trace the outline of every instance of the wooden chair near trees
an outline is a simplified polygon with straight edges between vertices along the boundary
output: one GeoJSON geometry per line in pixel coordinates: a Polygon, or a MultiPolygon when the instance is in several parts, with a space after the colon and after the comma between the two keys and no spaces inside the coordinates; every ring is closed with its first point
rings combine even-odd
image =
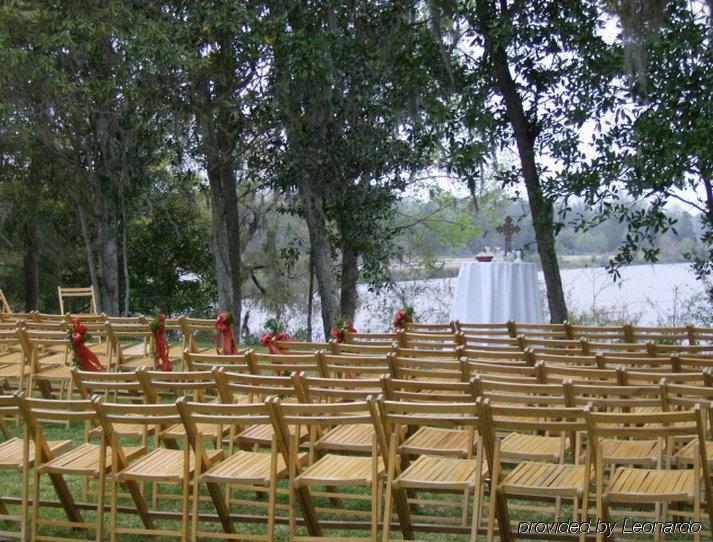
{"type": "MultiPolygon", "coordinates": [[[[65,315],[65,299],[70,298],[76,298],[88,300],[85,304],[87,310],[83,313],[95,315],[98,314],[96,299],[96,296],[93,287],[64,287],[58,286],[58,295],[60,314],[65,315]]],[[[82,313],[76,312],[77,315],[82,313]]]]}
{"type": "Polygon", "coordinates": [[[372,342],[363,342],[355,343],[330,341],[328,351],[335,355],[363,355],[367,356],[384,355],[392,352],[396,343],[382,344],[376,341],[372,342]]]}
{"type": "Polygon", "coordinates": [[[389,355],[389,373],[396,378],[403,379],[430,380],[449,380],[462,381],[462,368],[459,360],[453,357],[447,355],[442,357],[420,357],[406,357],[396,354],[389,355]]]}
{"type": "Polygon", "coordinates": [[[113,367],[118,370],[135,370],[142,367],[155,367],[153,352],[153,333],[147,323],[113,323],[107,322],[105,325],[110,348],[114,360],[113,367]]]}
{"type": "Polygon", "coordinates": [[[31,363],[25,352],[21,338],[21,331],[17,329],[14,324],[5,329],[0,329],[0,378],[14,389],[25,389],[28,381],[31,370],[31,363]]]}
{"type": "Polygon", "coordinates": [[[211,370],[218,367],[224,367],[229,370],[250,372],[251,366],[248,362],[246,353],[231,355],[223,355],[212,352],[194,353],[186,349],[183,354],[183,364],[187,371],[198,371],[211,370]]]}
{"type": "Polygon", "coordinates": [[[585,339],[593,342],[608,343],[634,343],[633,326],[597,326],[572,324],[569,328],[571,329],[571,337],[577,339],[585,339]]]}
{"type": "Polygon", "coordinates": [[[338,346],[345,343],[349,344],[369,346],[376,346],[391,347],[397,340],[398,336],[396,332],[376,333],[367,333],[351,332],[347,330],[344,333],[344,339],[343,343],[335,341],[330,341],[330,345],[334,344],[334,345],[338,346]]]}
{"type": "Polygon", "coordinates": [[[426,334],[431,333],[440,334],[447,333],[445,334],[455,333],[458,331],[456,323],[452,321],[445,323],[432,323],[410,322],[403,323],[403,328],[406,332],[413,333],[422,333],[426,334]]]}
{"type": "Polygon", "coordinates": [[[522,323],[510,321],[507,325],[511,336],[516,337],[523,336],[530,339],[545,339],[560,340],[575,339],[580,338],[574,336],[568,323],[557,324],[533,323],[522,323]]]}
{"type": "MultiPolygon", "coordinates": [[[[44,424],[77,421],[81,422],[98,420],[94,401],[78,400],[52,400],[28,398],[22,391],[16,396],[20,411],[33,445],[34,457],[31,532],[32,539],[54,539],[38,532],[48,526],[95,531],[96,540],[103,540],[104,492],[107,471],[114,466],[120,467],[145,453],[143,446],[125,448],[122,456],[112,457],[107,444],[108,434],[103,432],[99,444],[87,443],[74,447],[63,445],[58,449],[45,436],[44,424]],[[86,521],[65,479],[68,475],[97,480],[98,495],[94,506],[95,518],[86,521]],[[51,480],[67,519],[55,519],[43,518],[41,513],[47,502],[41,500],[42,490],[41,481],[46,475],[51,480]]],[[[140,491],[135,487],[130,489],[134,505],[141,515],[145,508],[140,491]]],[[[150,525],[150,517],[142,514],[145,526],[150,525]]],[[[25,446],[24,452],[29,452],[29,447],[25,446]]],[[[29,462],[29,455],[23,459],[29,462]]]]}
{"type": "Polygon", "coordinates": [[[388,354],[367,356],[365,355],[333,354],[322,351],[317,353],[317,360],[319,367],[319,374],[323,377],[327,378],[331,377],[354,378],[373,378],[389,372],[389,359],[388,354]]]}
{"type": "Polygon", "coordinates": [[[288,466],[288,487],[290,500],[289,515],[289,539],[295,541],[335,540],[335,536],[327,537],[321,532],[328,527],[342,529],[357,525],[369,528],[370,534],[369,540],[376,541],[383,509],[381,503],[385,479],[386,449],[385,438],[382,432],[375,400],[332,403],[308,404],[287,403],[274,396],[267,403],[271,411],[276,443],[288,466]],[[310,447],[314,445],[320,435],[331,427],[373,424],[375,429],[369,454],[360,456],[335,453],[322,454],[313,464],[303,466],[300,461],[298,432],[300,427],[306,427],[310,435],[310,447]],[[296,512],[298,506],[302,510],[303,518],[310,536],[298,536],[296,512]],[[316,507],[313,497],[332,497],[335,503],[327,509],[316,507]],[[343,501],[353,501],[357,503],[369,503],[369,511],[356,506],[346,507],[343,501]],[[330,514],[335,518],[329,523],[320,520],[320,514],[330,514]],[[368,495],[349,491],[350,487],[367,489],[368,495]]]}
{"type": "Polygon", "coordinates": [[[216,332],[214,320],[183,316],[178,319],[183,333],[183,338],[184,348],[193,353],[216,353],[215,338],[216,332]]]}
{"type": "MultiPolygon", "coordinates": [[[[632,507],[648,507],[654,504],[653,521],[664,522],[668,516],[689,517],[695,522],[702,522],[702,492],[709,517],[713,517],[713,506],[709,466],[705,443],[706,432],[701,409],[698,405],[691,410],[674,412],[646,413],[597,412],[588,408],[586,414],[589,440],[595,449],[595,479],[597,516],[608,522],[612,508],[618,505],[626,509],[626,514],[630,516],[632,507]],[[648,468],[628,466],[618,467],[605,485],[606,454],[602,452],[602,441],[621,440],[625,442],[642,439],[646,441],[657,440],[663,443],[664,457],[648,468]],[[694,443],[693,468],[670,468],[670,459],[674,451],[673,441],[677,438],[690,438],[694,443]],[[678,505],[689,505],[692,511],[684,510],[678,505]]],[[[700,531],[692,535],[695,542],[700,541],[700,531]]]]}
{"type": "Polygon", "coordinates": [[[523,383],[532,382],[544,382],[545,378],[542,370],[543,364],[532,365],[524,363],[495,363],[480,361],[475,361],[464,358],[460,359],[462,380],[467,383],[473,377],[477,375],[484,379],[511,382],[519,382],[523,383]]]}
{"type": "Polygon", "coordinates": [[[320,367],[317,352],[305,351],[300,351],[299,353],[291,352],[287,354],[270,354],[253,350],[249,350],[245,355],[249,367],[252,374],[259,375],[269,375],[284,376],[296,371],[317,375],[320,374],[320,367]]]}
{"type": "MultiPolygon", "coordinates": [[[[29,504],[30,500],[29,496],[30,486],[29,482],[30,472],[35,463],[35,455],[34,444],[29,433],[29,425],[24,424],[22,437],[8,438],[0,443],[0,471],[11,471],[19,475],[19,483],[11,485],[20,489],[20,495],[14,495],[4,492],[0,498],[0,518],[4,521],[13,523],[13,530],[0,531],[0,537],[8,539],[16,539],[24,541],[29,539],[27,531],[29,504]],[[16,507],[16,513],[12,514],[8,505],[16,507]]],[[[0,396],[0,420],[7,417],[18,418],[20,413],[16,397],[8,395],[0,396]]],[[[57,455],[68,451],[72,446],[71,440],[44,441],[49,453],[57,455]]]]}
{"type": "Polygon", "coordinates": [[[246,404],[220,404],[208,405],[204,403],[190,402],[185,398],[180,398],[176,404],[184,426],[186,437],[195,458],[195,469],[192,480],[191,509],[192,528],[191,539],[206,538],[219,538],[225,540],[264,540],[268,542],[274,541],[276,512],[278,508],[277,497],[277,483],[287,477],[288,471],[284,456],[280,454],[274,437],[267,451],[234,450],[222,459],[214,460],[209,456],[203,444],[204,437],[222,433],[225,428],[271,424],[270,411],[266,403],[246,404]],[[230,517],[230,505],[237,505],[266,508],[265,535],[236,532],[230,517]],[[205,485],[212,496],[213,504],[219,517],[224,518],[224,532],[217,536],[215,532],[201,529],[200,515],[201,489],[205,485]],[[267,501],[249,500],[244,496],[233,498],[233,491],[267,493],[267,501]],[[220,484],[225,486],[225,499],[220,492],[220,484]]]}
{"type": "Polygon", "coordinates": [[[434,531],[448,530],[448,527],[458,527],[460,532],[468,533],[470,542],[475,542],[480,525],[481,511],[485,486],[484,479],[488,471],[483,454],[479,406],[473,402],[438,403],[434,402],[408,403],[397,401],[380,400],[379,405],[383,436],[388,436],[387,471],[383,540],[389,540],[393,504],[396,499],[399,522],[406,538],[409,534],[409,527],[416,522],[429,521],[434,531]],[[436,454],[427,449],[422,450],[412,462],[404,467],[401,454],[412,454],[417,451],[412,448],[404,449],[404,441],[412,427],[440,429],[456,429],[467,434],[465,455],[460,449],[454,454],[446,454],[442,449],[436,454]],[[442,510],[458,510],[458,514],[422,516],[412,511],[409,505],[408,495],[416,497],[413,502],[418,504],[435,506],[442,510]],[[434,498],[433,494],[459,494],[460,500],[434,498]],[[421,491],[429,494],[420,497],[421,491]]]}
{"type": "MultiPolygon", "coordinates": [[[[182,449],[169,449],[161,446],[158,436],[163,427],[172,426],[183,423],[175,404],[117,404],[94,401],[105,438],[110,444],[111,469],[110,484],[110,531],[115,538],[123,534],[132,535],[150,535],[179,537],[182,542],[187,542],[190,535],[190,487],[195,465],[195,457],[188,442],[183,442],[182,449]],[[154,524],[142,495],[141,487],[148,483],[163,485],[179,486],[181,492],[180,497],[181,513],[168,516],[180,524],[178,528],[162,528],[154,524]],[[152,428],[155,436],[154,448],[133,460],[124,463],[121,458],[129,455],[130,448],[125,446],[115,428],[123,423],[139,424],[147,428],[152,428]],[[119,522],[118,492],[120,483],[134,488],[131,493],[138,492],[141,506],[137,507],[139,514],[148,516],[151,524],[139,528],[127,526],[124,522],[119,522]]],[[[218,450],[206,450],[205,455],[207,462],[205,469],[223,458],[223,449],[218,450]]],[[[220,495],[216,498],[220,503],[224,502],[224,497],[220,495]]],[[[228,518],[222,518],[226,523],[228,518]]]]}
{"type": "Polygon", "coordinates": [[[398,348],[414,350],[429,351],[445,351],[454,350],[466,343],[463,335],[459,333],[435,333],[411,332],[402,330],[397,333],[398,338],[397,340],[398,348]]]}
{"type": "Polygon", "coordinates": [[[1,288],[0,291],[0,313],[5,314],[10,314],[13,312],[11,307],[5,295],[2,290],[1,288]]]}
{"type": "MultiPolygon", "coordinates": [[[[487,538],[489,542],[494,540],[496,516],[499,530],[503,539],[513,539],[509,514],[509,499],[541,501],[554,500],[556,504],[552,507],[530,508],[531,511],[549,512],[558,519],[561,499],[572,500],[572,520],[586,522],[588,515],[588,503],[592,470],[589,452],[581,462],[579,455],[575,454],[572,462],[548,462],[528,460],[519,462],[512,470],[507,471],[508,465],[503,460],[501,449],[503,434],[528,433],[535,427],[551,435],[572,435],[576,438],[587,429],[584,413],[580,408],[551,408],[503,405],[494,405],[487,399],[481,403],[482,430],[484,435],[485,451],[491,474],[491,491],[487,519],[487,538]]],[[[561,457],[566,457],[563,450],[561,457]]],[[[562,439],[563,447],[566,441],[562,439]]]]}
{"type": "Polygon", "coordinates": [[[25,359],[30,368],[27,386],[28,395],[32,395],[36,388],[46,398],[51,398],[53,394],[53,385],[58,387],[57,398],[63,398],[71,399],[73,395],[73,385],[71,373],[73,362],[70,340],[66,331],[39,331],[23,328],[18,331],[25,359]]]}

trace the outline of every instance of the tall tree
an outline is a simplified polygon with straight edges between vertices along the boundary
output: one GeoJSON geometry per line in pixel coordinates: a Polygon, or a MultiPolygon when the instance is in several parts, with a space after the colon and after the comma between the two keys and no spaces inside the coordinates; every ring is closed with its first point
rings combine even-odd
{"type": "MultiPolygon", "coordinates": [[[[517,150],[520,164],[519,171],[511,172],[507,180],[512,184],[522,179],[526,188],[541,263],[547,288],[547,297],[551,322],[562,322],[568,317],[555,246],[555,237],[560,226],[554,208],[559,178],[566,170],[577,167],[582,160],[579,130],[587,120],[593,118],[607,100],[606,88],[610,79],[611,51],[598,32],[599,12],[596,2],[580,2],[564,5],[558,2],[516,3],[491,0],[459,3],[455,8],[464,24],[460,55],[469,72],[463,90],[466,104],[478,109],[469,111],[470,118],[486,129],[496,128],[494,136],[504,145],[512,143],[517,150]]],[[[446,3],[444,9],[454,9],[446,3]]]]}
{"type": "MultiPolygon", "coordinates": [[[[677,0],[662,5],[663,14],[639,29],[637,39],[638,69],[631,75],[626,65],[621,66],[621,75],[616,86],[616,100],[611,122],[604,123],[595,141],[596,154],[587,168],[579,175],[570,179],[567,187],[573,193],[584,198],[588,206],[598,211],[597,221],[582,215],[578,225],[585,229],[611,216],[627,224],[628,231],[610,265],[613,272],[630,263],[642,252],[644,260],[655,261],[660,253],[658,242],[661,233],[677,228],[674,202],[698,214],[702,223],[701,250],[688,254],[700,278],[707,277],[713,272],[713,148],[710,144],[710,134],[713,130],[713,111],[710,98],[713,88],[713,44],[710,31],[713,20],[713,7],[677,0]],[[632,205],[631,200],[642,201],[647,205],[632,205]]],[[[625,26],[617,41],[626,43],[632,32],[625,26]]]]}

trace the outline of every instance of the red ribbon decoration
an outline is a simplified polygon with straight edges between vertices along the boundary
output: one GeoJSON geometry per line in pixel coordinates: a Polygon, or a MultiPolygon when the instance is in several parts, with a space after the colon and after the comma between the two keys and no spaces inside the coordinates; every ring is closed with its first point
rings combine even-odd
{"type": "Polygon", "coordinates": [[[277,334],[270,332],[265,332],[261,335],[260,340],[260,344],[268,347],[270,354],[274,354],[278,355],[287,353],[278,348],[274,343],[274,341],[289,342],[296,342],[295,339],[288,336],[285,331],[281,331],[277,334]]]}
{"type": "Polygon", "coordinates": [[[399,309],[396,314],[393,325],[396,330],[399,330],[403,328],[404,323],[409,323],[413,322],[413,319],[406,309],[399,309]]]}
{"type": "Polygon", "coordinates": [[[215,338],[217,353],[223,355],[232,355],[237,353],[237,350],[233,334],[232,325],[234,318],[231,312],[227,311],[222,311],[213,325],[217,329],[216,340],[215,338]],[[222,344],[222,351],[221,348],[221,342],[222,344]]]}
{"type": "Polygon", "coordinates": [[[154,360],[156,368],[162,371],[168,372],[172,371],[172,363],[169,357],[169,345],[165,335],[165,323],[166,317],[164,314],[160,314],[154,322],[154,325],[151,326],[154,334],[155,344],[154,360]]]}
{"type": "Polygon", "coordinates": [[[85,344],[86,336],[88,330],[86,326],[82,324],[79,318],[72,319],[73,329],[70,334],[70,338],[75,356],[76,363],[81,370],[98,372],[106,370],[100,362],[96,354],[89,349],[85,344]]]}
{"type": "Polygon", "coordinates": [[[337,321],[337,325],[331,328],[330,333],[331,336],[334,337],[337,342],[343,342],[344,338],[344,332],[347,331],[353,333],[358,331],[353,327],[353,321],[348,319],[341,322],[337,321]],[[342,325],[340,326],[340,322],[342,325]]]}

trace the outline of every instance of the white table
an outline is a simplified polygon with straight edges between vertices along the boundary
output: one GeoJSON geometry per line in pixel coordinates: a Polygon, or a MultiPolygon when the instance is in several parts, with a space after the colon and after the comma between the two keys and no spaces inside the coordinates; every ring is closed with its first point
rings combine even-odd
{"type": "Polygon", "coordinates": [[[465,323],[502,323],[511,320],[523,323],[539,323],[543,321],[537,269],[536,264],[520,262],[481,262],[475,261],[462,263],[456,283],[451,311],[451,320],[458,320],[465,323]]]}

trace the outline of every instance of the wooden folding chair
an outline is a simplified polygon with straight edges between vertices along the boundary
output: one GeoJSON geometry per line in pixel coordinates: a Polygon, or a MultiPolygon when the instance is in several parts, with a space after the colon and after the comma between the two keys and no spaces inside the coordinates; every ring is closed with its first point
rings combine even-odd
{"type": "Polygon", "coordinates": [[[311,352],[306,352],[282,354],[269,354],[251,350],[246,353],[246,359],[252,373],[256,375],[269,375],[284,376],[296,371],[316,375],[320,375],[320,368],[317,356],[317,351],[311,352]]]}
{"type": "Polygon", "coordinates": [[[524,336],[531,339],[545,339],[566,340],[574,338],[571,333],[570,324],[566,323],[528,323],[510,322],[508,326],[513,337],[524,336]]]}
{"type": "Polygon", "coordinates": [[[53,394],[52,385],[58,386],[59,390],[57,397],[71,399],[73,387],[71,371],[74,361],[69,337],[67,331],[36,331],[23,328],[18,331],[23,349],[23,353],[30,368],[27,389],[29,396],[37,388],[45,398],[51,398],[53,394]]]}
{"type": "Polygon", "coordinates": [[[315,353],[321,350],[329,349],[329,343],[325,342],[288,341],[273,340],[272,344],[281,351],[287,354],[311,353],[315,353]]]}
{"type": "Polygon", "coordinates": [[[619,369],[613,368],[608,369],[602,368],[583,366],[569,366],[557,364],[553,365],[543,362],[538,362],[537,366],[541,368],[542,382],[550,384],[561,384],[566,381],[570,381],[577,384],[605,384],[613,386],[621,385],[621,373],[619,369]]]}
{"type": "MultiPolygon", "coordinates": [[[[15,395],[19,409],[34,446],[34,463],[31,532],[32,540],[76,540],[76,538],[43,535],[39,531],[48,526],[95,531],[97,541],[103,541],[105,481],[108,470],[114,465],[137,458],[146,452],[143,446],[126,448],[124,457],[119,460],[112,458],[105,438],[101,439],[99,444],[85,443],[74,448],[64,444],[57,450],[45,436],[44,427],[45,423],[96,421],[97,415],[94,402],[83,400],[54,400],[29,398],[21,391],[15,395]],[[87,477],[97,481],[97,495],[94,521],[85,521],[65,480],[66,476],[87,477]],[[42,493],[41,482],[45,475],[49,477],[67,516],[67,520],[43,518],[40,513],[46,503],[41,503],[40,498],[42,493]]],[[[131,492],[134,505],[147,526],[152,521],[146,514],[142,496],[134,486],[131,492]]],[[[30,448],[26,446],[24,452],[30,448]]]]}
{"type": "Polygon", "coordinates": [[[524,363],[499,363],[487,362],[465,358],[461,358],[460,362],[461,366],[461,378],[465,382],[469,381],[473,376],[479,376],[485,379],[503,381],[527,383],[542,382],[544,378],[541,369],[542,363],[534,366],[524,363]]]}
{"type": "MultiPolygon", "coordinates": [[[[82,399],[90,400],[94,397],[98,397],[107,402],[120,403],[146,403],[147,399],[144,394],[144,386],[139,379],[137,372],[122,372],[82,371],[74,366],[72,370],[72,377],[74,385],[82,399]]],[[[146,446],[149,438],[153,433],[153,427],[147,427],[141,424],[134,424],[124,423],[114,429],[121,438],[133,439],[137,441],[137,445],[146,446]]],[[[103,430],[98,420],[86,420],[84,430],[85,442],[89,443],[96,438],[101,438],[103,430]]],[[[97,494],[91,486],[89,478],[84,478],[84,493],[85,497],[97,494]]]]}
{"type": "MultiPolygon", "coordinates": [[[[274,396],[267,403],[270,409],[277,444],[288,465],[290,506],[289,521],[289,541],[316,540],[323,538],[321,528],[328,526],[319,520],[318,513],[330,514],[334,519],[328,525],[332,528],[367,528],[371,531],[368,540],[376,541],[382,512],[381,501],[385,476],[385,438],[381,432],[376,404],[373,400],[338,403],[305,404],[287,403],[274,396]],[[300,427],[307,427],[311,436],[309,444],[313,445],[317,436],[330,428],[352,424],[362,425],[372,423],[375,427],[370,454],[366,456],[358,456],[329,453],[323,455],[313,463],[303,468],[300,464],[298,436],[300,427]],[[311,536],[297,536],[296,510],[299,505],[302,510],[305,524],[311,536]],[[339,499],[327,508],[318,508],[312,500],[316,497],[339,499]],[[358,504],[367,502],[371,504],[369,512],[357,507],[342,506],[342,501],[348,500],[358,504]],[[369,493],[357,492],[359,487],[369,493]],[[368,522],[357,520],[368,517],[368,522]],[[326,489],[318,491],[321,486],[326,489]]],[[[323,537],[332,541],[336,537],[323,537]]]]}
{"type": "Polygon", "coordinates": [[[650,385],[655,385],[659,383],[664,379],[668,382],[676,384],[683,384],[693,386],[709,387],[713,386],[713,379],[710,371],[680,372],[660,372],[635,368],[619,368],[621,375],[621,384],[627,386],[650,385]]]}
{"type": "Polygon", "coordinates": [[[0,290],[0,313],[7,314],[12,314],[12,309],[5,295],[2,290],[1,288],[0,290]]]}
{"type": "Polygon", "coordinates": [[[397,353],[388,357],[391,376],[400,379],[435,380],[438,381],[449,380],[462,381],[462,368],[459,360],[447,355],[439,357],[405,357],[401,356],[402,350],[399,349],[397,353]]]}
{"type": "MultiPolygon", "coordinates": [[[[261,402],[272,396],[281,397],[284,402],[295,402],[299,401],[292,376],[267,376],[238,373],[219,368],[213,371],[216,380],[222,403],[231,404],[244,402],[251,403],[261,402]]],[[[260,424],[254,426],[237,428],[237,435],[230,441],[230,445],[237,444],[240,448],[257,450],[261,446],[268,446],[273,440],[273,424],[264,425],[260,424]]],[[[300,427],[299,437],[300,441],[308,438],[307,427],[300,427]]]]}
{"type": "MultiPolygon", "coordinates": [[[[654,414],[664,411],[665,403],[660,385],[620,386],[614,387],[607,384],[576,384],[564,382],[564,391],[568,406],[582,408],[588,406],[598,412],[654,414]]],[[[635,465],[654,466],[661,464],[663,451],[662,439],[634,439],[626,440],[619,438],[607,439],[603,438],[598,441],[601,462],[609,467],[612,472],[618,465],[635,465]]]]}
{"type": "MultiPolygon", "coordinates": [[[[530,507],[528,511],[542,513],[548,511],[558,519],[561,499],[572,500],[572,521],[587,522],[589,493],[592,474],[590,457],[587,453],[582,464],[576,453],[573,464],[563,462],[520,461],[510,472],[504,471],[501,449],[502,434],[529,432],[534,427],[549,434],[575,435],[576,440],[587,428],[583,411],[577,408],[529,407],[502,405],[492,405],[488,399],[481,402],[482,434],[491,474],[491,493],[488,510],[487,525],[487,541],[494,541],[496,515],[501,539],[513,540],[507,500],[513,498],[522,501],[556,500],[555,507],[530,507]]],[[[584,540],[584,535],[579,539],[584,540]]]]}
{"type": "Polygon", "coordinates": [[[458,321],[453,322],[455,329],[453,330],[459,332],[469,337],[516,337],[516,333],[511,333],[511,329],[509,323],[466,323],[458,321]]]}
{"type": "Polygon", "coordinates": [[[407,322],[403,324],[403,329],[408,332],[419,333],[456,333],[457,331],[455,321],[444,323],[431,323],[407,322]]]}
{"type": "Polygon", "coordinates": [[[271,424],[270,411],[264,403],[248,404],[211,404],[190,402],[183,396],[176,403],[183,422],[188,440],[196,458],[192,487],[192,530],[191,539],[216,538],[223,540],[264,540],[268,542],[274,540],[277,503],[277,482],[287,477],[287,467],[284,457],[279,454],[276,439],[272,441],[269,452],[237,450],[218,461],[212,461],[203,445],[204,437],[222,433],[225,428],[271,424]],[[237,505],[266,508],[266,531],[264,535],[236,532],[230,517],[230,505],[237,505]],[[219,517],[223,519],[224,532],[220,534],[200,529],[200,487],[207,486],[219,517]],[[243,492],[267,493],[268,498],[266,503],[233,496],[235,490],[243,492]],[[220,490],[221,483],[225,485],[226,500],[220,490]],[[204,434],[201,429],[209,429],[204,434]]]}
{"type": "Polygon", "coordinates": [[[23,349],[20,331],[13,324],[5,329],[0,329],[0,378],[13,389],[21,390],[26,388],[27,383],[31,370],[31,359],[26,356],[26,349],[23,349]]]}
{"type": "Polygon", "coordinates": [[[154,356],[154,342],[153,333],[147,323],[114,323],[106,322],[106,328],[111,350],[115,357],[114,370],[132,371],[142,367],[154,368],[156,363],[154,356]]]}
{"type": "MultiPolygon", "coordinates": [[[[190,401],[215,404],[219,402],[218,386],[213,371],[166,372],[142,368],[137,370],[137,377],[143,389],[143,394],[147,402],[158,403],[174,402],[181,397],[185,397],[190,401]]],[[[178,423],[162,430],[158,436],[160,441],[165,441],[167,447],[176,448],[176,441],[185,438],[185,429],[183,423],[178,423]]],[[[217,427],[212,425],[208,427],[200,427],[199,431],[207,438],[212,440],[214,449],[220,449],[222,445],[222,438],[229,433],[229,427],[222,427],[222,433],[209,433],[217,427]]]]}
{"type": "MultiPolygon", "coordinates": [[[[190,486],[195,466],[195,457],[188,444],[184,443],[183,449],[168,449],[160,446],[158,435],[164,427],[180,424],[181,420],[175,404],[128,404],[104,403],[97,399],[93,402],[106,440],[110,441],[111,465],[110,490],[111,511],[110,518],[110,530],[112,542],[124,534],[150,536],[168,536],[179,537],[184,542],[189,539],[190,513],[190,486]],[[143,487],[146,483],[179,486],[181,490],[181,510],[180,515],[173,514],[168,516],[180,522],[180,528],[162,528],[152,523],[141,528],[131,527],[119,523],[118,488],[120,484],[128,485],[141,495],[143,487]],[[153,429],[155,437],[155,448],[134,460],[123,461],[122,457],[128,457],[130,448],[124,445],[116,428],[124,423],[137,424],[153,429]]],[[[208,466],[222,459],[223,450],[206,450],[208,466]]],[[[141,497],[144,513],[149,513],[141,497]]]]}
{"type": "MultiPolygon", "coordinates": [[[[563,408],[567,406],[563,386],[556,384],[524,383],[490,380],[477,376],[470,381],[473,396],[482,400],[488,399],[491,405],[503,405],[545,408],[563,408]]],[[[536,423],[531,430],[526,432],[513,432],[504,435],[500,443],[501,461],[515,463],[526,459],[550,462],[562,462],[573,451],[575,443],[574,435],[567,435],[560,433],[555,436],[542,432],[536,423]]]]}
{"type": "Polygon", "coordinates": [[[554,353],[547,351],[539,351],[529,350],[526,352],[528,361],[531,365],[541,362],[549,366],[565,366],[574,367],[597,368],[605,368],[604,357],[600,354],[569,354],[565,355],[554,353]]]}
{"type": "MultiPolygon", "coordinates": [[[[27,528],[29,505],[29,474],[34,465],[35,455],[34,445],[29,433],[29,426],[24,424],[22,438],[9,438],[0,444],[0,470],[20,473],[20,479],[16,486],[20,488],[20,498],[4,493],[0,498],[0,520],[13,523],[15,528],[11,531],[0,531],[0,538],[28,540],[27,528]],[[17,509],[16,513],[11,513],[7,505],[16,505],[17,509]]],[[[20,413],[16,398],[12,396],[0,396],[0,419],[7,417],[18,417],[20,413]]],[[[46,441],[47,447],[52,454],[62,454],[72,447],[71,440],[46,441]]]]}
{"type": "Polygon", "coordinates": [[[192,352],[187,348],[183,354],[184,367],[190,371],[198,371],[211,370],[216,367],[224,367],[228,370],[249,372],[251,367],[248,363],[247,352],[234,355],[223,355],[212,352],[192,352]]]}
{"type": "Polygon", "coordinates": [[[182,316],[179,321],[183,334],[184,349],[188,349],[190,353],[216,353],[216,335],[215,320],[210,319],[194,318],[182,316]]]}
{"type": "Polygon", "coordinates": [[[675,344],[682,345],[689,344],[690,335],[689,334],[690,328],[686,326],[660,327],[658,326],[640,326],[636,325],[632,327],[632,342],[654,342],[658,344],[675,344]]]}
{"type": "MultiPolygon", "coordinates": [[[[681,411],[694,409],[699,404],[706,429],[705,449],[709,462],[713,461],[713,442],[710,438],[713,434],[713,418],[710,413],[713,406],[713,386],[701,386],[696,383],[676,383],[664,378],[661,382],[666,411],[681,411]]],[[[685,444],[675,450],[674,454],[669,458],[672,466],[692,466],[696,456],[696,448],[697,442],[693,439],[683,439],[685,444]]]]}
{"type": "Polygon", "coordinates": [[[534,353],[538,353],[564,356],[580,356],[590,354],[590,346],[587,340],[579,339],[554,339],[534,337],[528,337],[524,335],[518,335],[518,348],[522,351],[530,351],[534,353]]]}
{"type": "Polygon", "coordinates": [[[65,313],[65,304],[64,302],[65,298],[77,298],[88,299],[86,313],[91,314],[98,314],[95,293],[93,287],[87,287],[71,288],[58,286],[58,295],[60,312],[63,316],[65,313]]]}
{"type": "Polygon", "coordinates": [[[465,344],[463,335],[457,332],[445,333],[419,333],[402,330],[397,333],[397,343],[399,348],[421,351],[435,351],[454,350],[458,347],[465,344]]]}
{"type": "Polygon", "coordinates": [[[631,326],[621,325],[623,326],[598,326],[580,325],[572,324],[570,326],[572,338],[591,340],[596,342],[623,343],[630,343],[634,342],[631,326]]]}
{"type": "MultiPolygon", "coordinates": [[[[587,407],[587,420],[589,439],[595,450],[596,493],[597,515],[604,521],[609,521],[610,509],[618,504],[626,509],[626,515],[631,516],[631,507],[654,506],[653,521],[664,522],[669,515],[668,507],[677,505],[670,515],[681,517],[691,517],[694,522],[701,522],[701,481],[703,488],[709,517],[713,517],[713,503],[711,499],[711,486],[704,435],[705,429],[701,409],[697,405],[693,410],[642,414],[596,412],[587,407]],[[632,467],[618,467],[606,485],[604,481],[605,466],[601,440],[621,439],[626,442],[636,439],[652,440],[657,438],[666,442],[666,458],[650,468],[632,467]],[[693,468],[672,470],[669,466],[668,458],[672,452],[674,438],[691,437],[696,442],[693,468]],[[691,505],[692,513],[680,508],[681,504],[691,505]]],[[[700,541],[700,531],[692,536],[694,541],[700,541]]],[[[661,531],[656,531],[654,540],[661,540],[661,531]]],[[[598,540],[602,540],[602,535],[598,535],[598,540]]]]}
{"type": "MultiPolygon", "coordinates": [[[[411,426],[406,434],[402,435],[397,451],[400,457],[404,468],[408,466],[410,459],[423,454],[465,458],[472,452],[475,440],[472,427],[436,426],[426,424],[421,427],[411,426]]],[[[475,399],[472,386],[468,382],[407,380],[395,379],[387,375],[381,378],[383,395],[390,402],[439,403],[472,403],[475,399]]]]}
{"type": "Polygon", "coordinates": [[[362,343],[355,343],[330,341],[329,345],[329,349],[325,351],[335,355],[360,356],[365,356],[370,357],[387,355],[394,351],[396,343],[384,344],[362,343]]]}
{"type": "Polygon", "coordinates": [[[521,342],[518,338],[507,336],[474,336],[463,333],[463,347],[470,350],[479,350],[497,352],[521,352],[521,342]]]}
{"type": "Polygon", "coordinates": [[[458,527],[460,532],[468,533],[470,542],[475,542],[480,522],[485,478],[488,469],[484,464],[481,439],[476,437],[480,431],[481,424],[478,404],[472,402],[440,403],[419,403],[379,400],[379,408],[384,435],[389,435],[386,496],[383,535],[383,540],[388,542],[390,534],[393,502],[397,499],[397,511],[402,529],[411,527],[415,523],[427,522],[458,527]],[[401,453],[413,453],[404,451],[404,440],[412,427],[445,430],[465,430],[469,434],[466,454],[444,454],[440,449],[436,454],[425,451],[404,468],[401,453]],[[459,510],[458,516],[445,514],[424,516],[412,513],[409,503],[446,510],[459,510]],[[460,495],[460,500],[435,498],[431,495],[419,496],[420,492],[460,495]],[[470,505],[470,495],[474,498],[470,505]]]}
{"type": "Polygon", "coordinates": [[[389,372],[390,368],[387,354],[366,356],[362,355],[339,354],[337,355],[321,351],[317,355],[320,376],[327,378],[373,378],[389,372]]]}
{"type": "MultiPolygon", "coordinates": [[[[354,379],[316,377],[299,373],[292,373],[292,378],[299,402],[315,404],[356,401],[364,401],[371,395],[375,395],[381,392],[381,381],[377,379],[368,379],[364,378],[354,379]]],[[[374,430],[372,423],[362,425],[352,424],[334,427],[320,435],[315,441],[310,451],[319,455],[325,452],[332,451],[350,452],[362,454],[370,453],[374,430]]],[[[315,459],[311,457],[310,464],[315,459]]]]}
{"type": "Polygon", "coordinates": [[[364,333],[345,331],[344,336],[344,342],[331,341],[330,346],[333,344],[337,346],[345,343],[348,344],[370,346],[381,346],[389,348],[397,341],[397,332],[379,333],[364,333]]]}

